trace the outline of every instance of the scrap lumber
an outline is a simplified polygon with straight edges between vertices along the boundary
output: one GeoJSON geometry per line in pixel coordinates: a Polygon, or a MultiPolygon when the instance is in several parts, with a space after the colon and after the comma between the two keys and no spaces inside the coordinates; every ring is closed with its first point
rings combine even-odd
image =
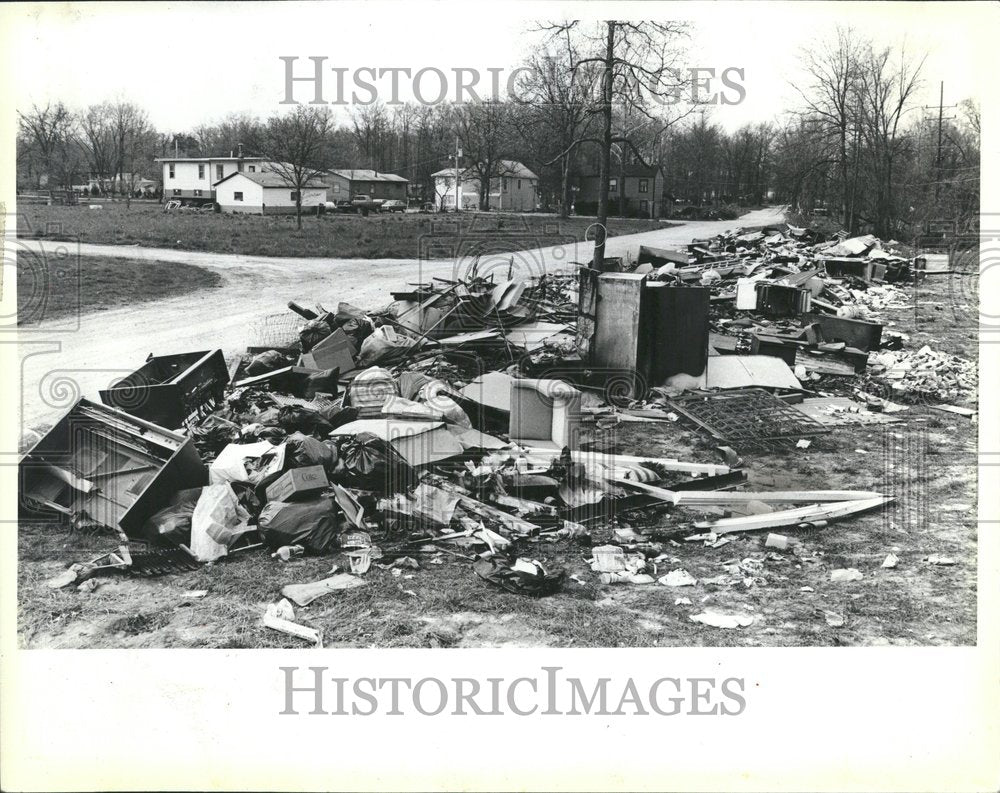
{"type": "Polygon", "coordinates": [[[891,496],[881,495],[875,498],[836,502],[825,505],[814,504],[799,508],[763,514],[729,518],[695,523],[696,528],[707,530],[715,534],[724,534],[741,531],[747,531],[823,523],[879,508],[894,500],[891,496]]]}
{"type": "Polygon", "coordinates": [[[674,491],[624,478],[615,478],[610,480],[616,484],[633,488],[657,497],[676,506],[722,506],[734,504],[745,504],[754,501],[771,504],[797,503],[813,505],[818,503],[847,502],[885,498],[882,494],[872,491],[839,491],[835,490],[738,492],[730,491],[674,491]]]}

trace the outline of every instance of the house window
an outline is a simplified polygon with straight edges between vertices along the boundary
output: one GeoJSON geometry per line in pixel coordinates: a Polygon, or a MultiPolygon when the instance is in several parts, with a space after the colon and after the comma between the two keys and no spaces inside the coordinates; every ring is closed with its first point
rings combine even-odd
{"type": "Polygon", "coordinates": [[[640,179],[638,185],[638,193],[648,193],[648,179],[640,179]]]}
{"type": "Polygon", "coordinates": [[[236,201],[243,201],[243,192],[239,191],[235,191],[233,195],[233,200],[236,201]]]}
{"type": "Polygon", "coordinates": [[[248,169],[250,173],[254,173],[255,171],[256,170],[254,165],[250,165],[249,164],[248,169]]]}
{"type": "Polygon", "coordinates": [[[523,180],[519,179],[517,181],[517,188],[520,190],[522,186],[522,181],[523,180]]]}
{"type": "Polygon", "coordinates": [[[223,179],[224,174],[223,169],[223,164],[216,164],[216,179],[219,180],[223,179]]]}
{"type": "Polygon", "coordinates": [[[171,163],[168,167],[169,173],[169,178],[171,179],[175,178],[175,165],[171,163]]]}
{"type": "Polygon", "coordinates": [[[299,192],[297,191],[291,191],[290,196],[290,200],[295,201],[299,200],[299,192]]]}
{"type": "Polygon", "coordinates": [[[507,192],[508,188],[508,180],[505,176],[502,180],[502,190],[507,192]]]}
{"type": "Polygon", "coordinates": [[[193,192],[195,197],[201,197],[202,195],[202,190],[200,189],[195,189],[193,192]]]}
{"type": "Polygon", "coordinates": [[[333,187],[333,193],[340,193],[340,184],[338,183],[334,183],[332,187],[333,187]]]}
{"type": "Polygon", "coordinates": [[[205,178],[205,166],[202,164],[198,164],[198,179],[201,180],[205,178]]]}
{"type": "Polygon", "coordinates": [[[172,190],[173,194],[173,195],[177,196],[181,195],[181,189],[176,189],[176,188],[172,190]]]}
{"type": "Polygon", "coordinates": [[[618,180],[615,178],[610,178],[609,181],[609,192],[613,193],[617,193],[618,189],[618,180]]]}

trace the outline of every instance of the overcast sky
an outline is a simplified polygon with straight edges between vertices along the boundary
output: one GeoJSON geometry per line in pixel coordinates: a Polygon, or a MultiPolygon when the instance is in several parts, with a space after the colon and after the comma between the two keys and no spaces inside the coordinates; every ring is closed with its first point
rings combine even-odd
{"type": "MultiPolygon", "coordinates": [[[[15,21],[6,23],[4,57],[13,61],[8,82],[18,109],[56,99],[77,107],[121,96],[143,104],[157,128],[174,133],[244,110],[264,117],[281,107],[284,67],[278,56],[298,56],[305,71],[308,56],[327,56],[327,65],[346,68],[373,67],[512,69],[536,46],[537,37],[526,33],[538,19],[630,17],[691,20],[693,32],[686,62],[695,67],[744,69],[746,97],[741,104],[714,108],[711,116],[730,130],[749,121],[772,120],[797,97],[789,82],[803,80],[797,55],[832,34],[836,23],[849,24],[885,43],[903,43],[914,53],[927,53],[921,104],[937,104],[939,81],[944,80],[947,104],[969,97],[987,97],[994,81],[987,61],[998,29],[996,5],[966,3],[851,3],[795,2],[585,3],[317,2],[313,3],[95,3],[24,5],[15,21]]],[[[407,99],[408,83],[404,78],[399,96],[407,99]]]]}

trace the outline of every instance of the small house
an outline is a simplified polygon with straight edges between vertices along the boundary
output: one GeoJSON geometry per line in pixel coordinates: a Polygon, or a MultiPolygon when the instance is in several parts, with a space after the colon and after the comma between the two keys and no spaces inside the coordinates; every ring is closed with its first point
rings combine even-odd
{"type": "MultiPolygon", "coordinates": [[[[270,170],[249,172],[233,172],[215,185],[215,201],[223,212],[251,214],[295,214],[298,192],[284,175],[270,170]]],[[[309,180],[302,194],[301,205],[304,210],[314,209],[326,202],[328,185],[316,177],[309,180]]]]}

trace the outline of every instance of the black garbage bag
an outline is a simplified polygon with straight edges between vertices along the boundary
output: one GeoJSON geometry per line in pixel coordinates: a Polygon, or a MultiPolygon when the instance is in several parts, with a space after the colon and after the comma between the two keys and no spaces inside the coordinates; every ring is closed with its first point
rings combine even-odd
{"type": "Polygon", "coordinates": [[[294,405],[287,405],[280,409],[277,425],[288,432],[297,432],[309,435],[316,435],[323,436],[328,435],[333,428],[317,411],[304,408],[294,405]]]}
{"type": "Polygon", "coordinates": [[[328,394],[335,397],[338,393],[338,384],[340,372],[339,368],[333,368],[316,372],[308,376],[305,382],[303,396],[307,399],[313,399],[318,393],[328,394]]]}
{"type": "Polygon", "coordinates": [[[270,372],[288,365],[288,359],[276,350],[268,350],[253,357],[246,369],[247,376],[256,376],[270,372]]]}
{"type": "Polygon", "coordinates": [[[362,310],[348,303],[341,302],[333,319],[333,324],[342,329],[347,336],[352,340],[355,350],[360,350],[361,344],[374,330],[374,326],[362,310]]]}
{"type": "Polygon", "coordinates": [[[391,444],[371,433],[363,432],[353,436],[348,436],[342,439],[339,448],[341,464],[338,468],[335,477],[341,485],[384,493],[404,491],[417,480],[412,468],[391,444]]]}
{"type": "Polygon", "coordinates": [[[342,407],[338,405],[332,405],[320,409],[319,414],[325,421],[329,423],[331,430],[354,421],[358,419],[359,412],[356,407],[342,407]]]}
{"type": "Polygon", "coordinates": [[[190,433],[200,453],[216,454],[230,443],[240,438],[241,429],[239,425],[220,416],[213,414],[205,418],[200,425],[191,429],[190,433]]]}
{"type": "Polygon", "coordinates": [[[170,503],[153,514],[145,522],[142,529],[142,535],[145,539],[153,541],[165,541],[173,545],[190,544],[190,535],[193,512],[203,489],[199,487],[179,491],[172,497],[170,503]]]}
{"type": "Polygon", "coordinates": [[[497,555],[492,558],[478,560],[472,565],[476,575],[493,585],[512,593],[538,597],[554,594],[561,589],[566,578],[565,570],[549,571],[538,561],[532,560],[522,565],[518,565],[516,560],[509,557],[497,555]]]}
{"type": "Polygon", "coordinates": [[[333,444],[327,444],[311,436],[296,432],[286,438],[286,468],[298,468],[316,465],[321,465],[329,471],[335,466],[337,459],[337,450],[333,444]]]}
{"type": "Polygon", "coordinates": [[[286,545],[302,545],[308,552],[320,554],[335,550],[337,543],[336,538],[343,524],[342,513],[333,497],[324,496],[301,502],[270,502],[263,507],[258,518],[258,527],[265,544],[273,550],[286,545]]]}
{"type": "Polygon", "coordinates": [[[335,328],[332,323],[333,317],[328,313],[308,322],[299,332],[299,336],[302,352],[308,352],[317,344],[332,333],[335,328]]]}
{"type": "Polygon", "coordinates": [[[254,417],[252,423],[257,423],[267,427],[278,427],[282,425],[280,419],[281,415],[280,409],[276,407],[270,407],[261,412],[254,417]]]}

